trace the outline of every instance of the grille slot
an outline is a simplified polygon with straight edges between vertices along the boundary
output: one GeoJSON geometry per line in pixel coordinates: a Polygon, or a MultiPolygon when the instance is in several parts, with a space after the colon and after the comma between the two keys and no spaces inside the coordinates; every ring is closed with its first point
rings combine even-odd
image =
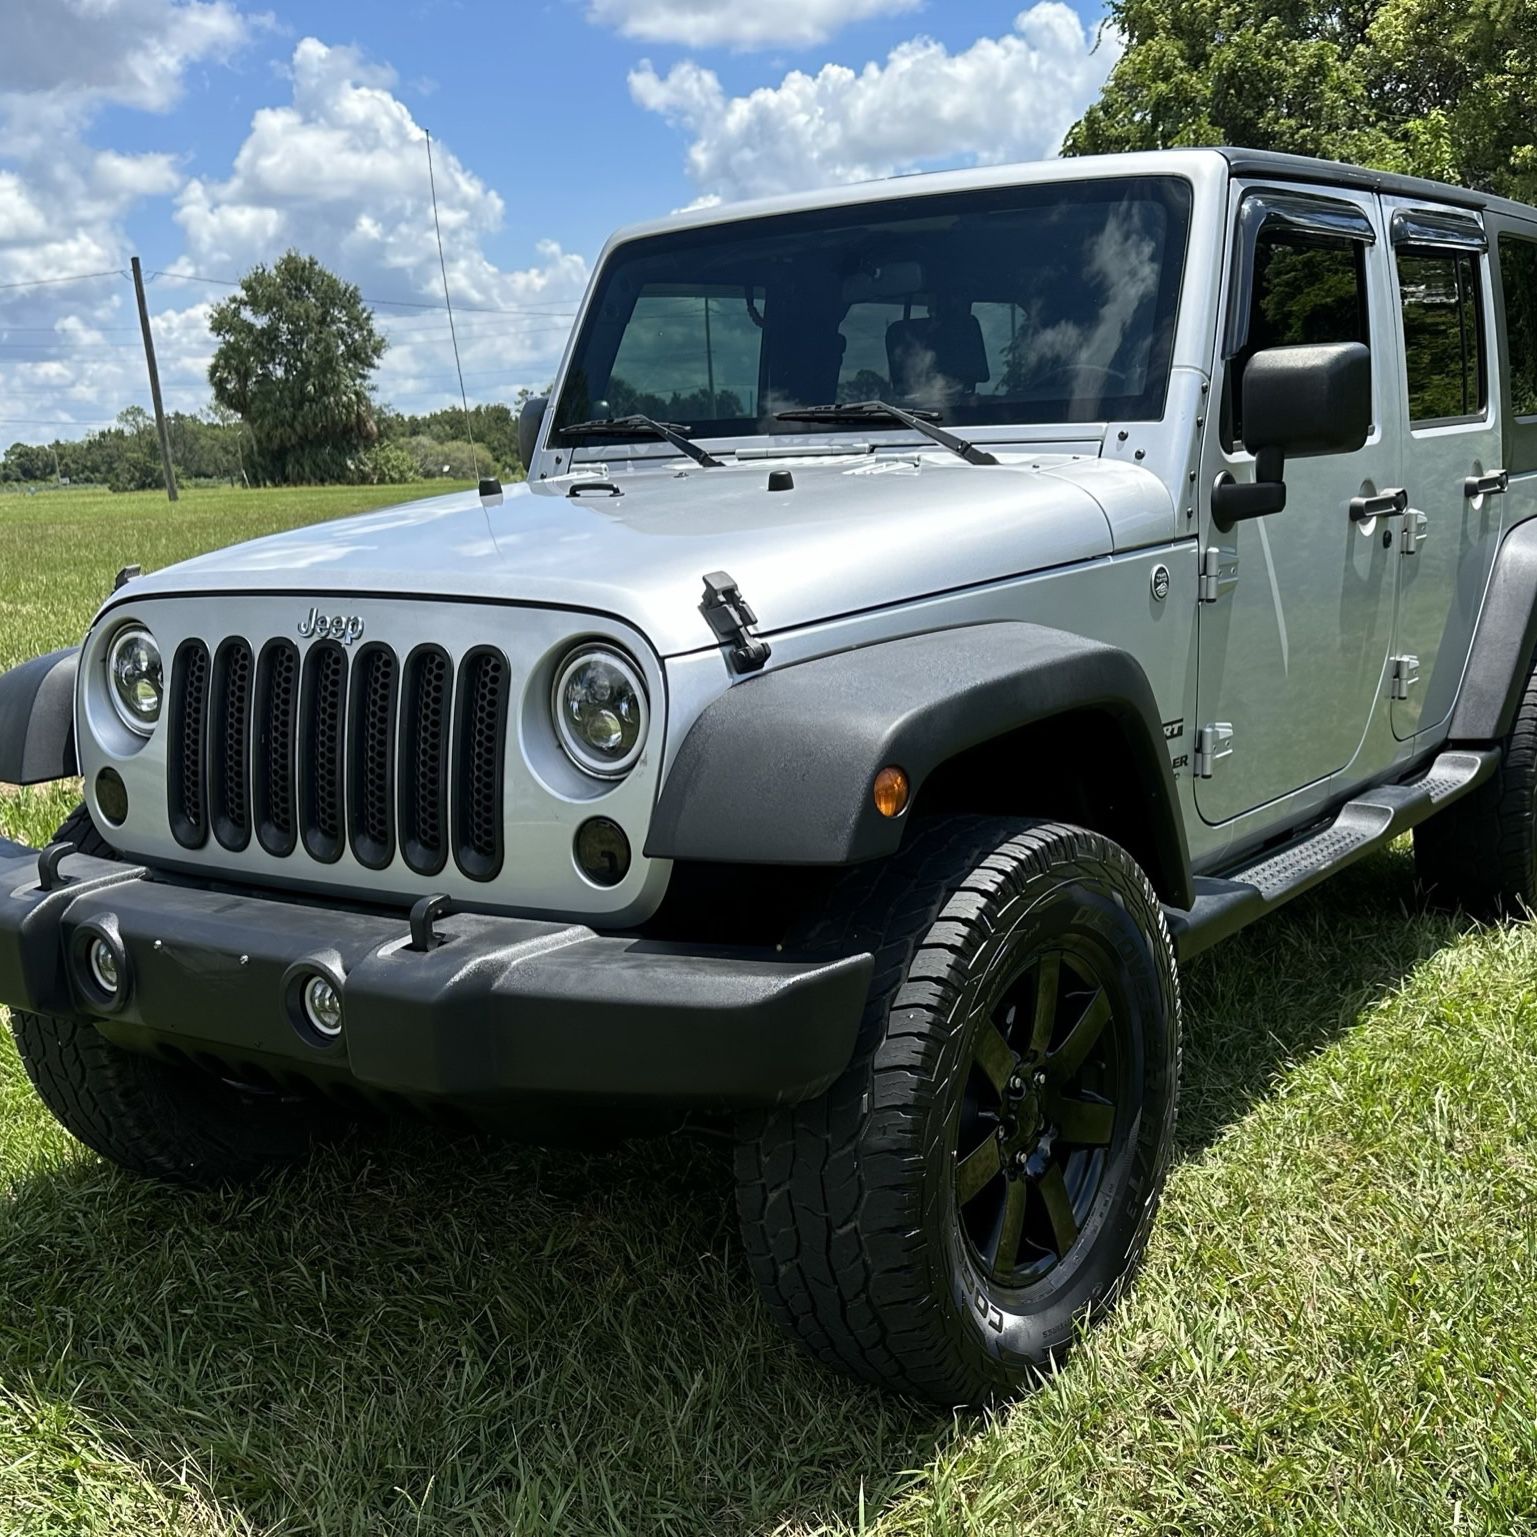
{"type": "Polygon", "coordinates": [[[299,807],[304,849],[317,860],[328,864],[338,859],[343,849],[344,817],[344,705],[347,688],[347,663],[340,644],[325,640],[311,647],[302,671],[298,751],[299,807]]]}
{"type": "Polygon", "coordinates": [[[395,719],[398,670],[395,654],[386,646],[370,644],[361,650],[353,661],[347,747],[349,833],[354,856],[367,868],[382,869],[391,862],[394,852],[395,719]]]}
{"type": "Polygon", "coordinates": [[[208,797],[212,830],[220,845],[234,852],[244,849],[250,840],[249,753],[250,711],[253,676],[253,659],[250,645],[238,638],[224,641],[214,655],[210,687],[209,713],[208,797]]]}
{"type": "Polygon", "coordinates": [[[200,641],[184,641],[175,655],[169,704],[167,784],[169,822],[176,841],[186,848],[199,848],[206,842],[208,830],[203,753],[205,740],[210,666],[209,653],[200,641]]]}
{"type": "Polygon", "coordinates": [[[263,850],[284,858],[293,852],[297,838],[296,791],[294,780],[294,756],[299,686],[299,664],[296,646],[285,640],[273,640],[264,647],[258,661],[253,715],[252,792],[256,836],[263,850]]]}
{"type": "Polygon", "coordinates": [[[437,646],[427,645],[416,648],[406,660],[402,682],[399,817],[400,843],[405,862],[416,874],[435,875],[445,867],[448,854],[448,795],[450,748],[449,743],[452,670],[446,654],[437,646]]]}
{"type": "Polygon", "coordinates": [[[453,757],[453,815],[455,859],[461,871],[472,880],[490,881],[500,872],[503,855],[502,819],[503,795],[502,757],[507,725],[510,669],[501,651],[480,647],[467,654],[460,669],[455,710],[453,757]]]}

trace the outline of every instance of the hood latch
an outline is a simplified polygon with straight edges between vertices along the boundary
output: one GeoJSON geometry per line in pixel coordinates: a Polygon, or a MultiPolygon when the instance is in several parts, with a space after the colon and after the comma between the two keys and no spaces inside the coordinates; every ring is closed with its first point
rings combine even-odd
{"type": "Polygon", "coordinates": [[[718,571],[704,575],[704,597],[699,609],[726,650],[727,663],[736,674],[744,674],[760,670],[772,654],[769,644],[754,634],[751,627],[757,623],[756,615],[742,596],[736,581],[726,572],[718,571]]]}

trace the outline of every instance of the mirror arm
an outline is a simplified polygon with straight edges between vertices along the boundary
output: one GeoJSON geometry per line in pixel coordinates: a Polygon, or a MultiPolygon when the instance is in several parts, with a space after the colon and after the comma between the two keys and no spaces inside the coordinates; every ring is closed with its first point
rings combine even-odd
{"type": "Polygon", "coordinates": [[[1255,450],[1255,480],[1251,483],[1239,483],[1224,472],[1212,490],[1211,499],[1213,521],[1219,532],[1228,533],[1238,522],[1279,513],[1286,507],[1286,487],[1284,483],[1285,452],[1279,445],[1266,445],[1255,450]]]}

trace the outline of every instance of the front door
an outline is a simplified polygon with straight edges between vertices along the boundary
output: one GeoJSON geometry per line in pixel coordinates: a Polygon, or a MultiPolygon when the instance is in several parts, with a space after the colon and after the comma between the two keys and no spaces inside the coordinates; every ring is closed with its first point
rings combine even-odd
{"type": "Polygon", "coordinates": [[[1500,436],[1489,365],[1494,322],[1485,237],[1475,214],[1385,198],[1393,251],[1404,358],[1403,383],[1395,406],[1403,431],[1403,483],[1410,499],[1398,545],[1399,596],[1393,648],[1396,677],[1391,712],[1394,735],[1403,740],[1444,723],[1455,700],[1500,534],[1503,506],[1500,436]]]}
{"type": "Polygon", "coordinates": [[[1198,724],[1217,756],[1196,764],[1196,804],[1207,823],[1225,822],[1356,764],[1383,691],[1392,627],[1396,551],[1383,548],[1383,520],[1351,520],[1351,499],[1396,491],[1400,472],[1397,423],[1396,306],[1377,197],[1331,189],[1325,197],[1284,188],[1247,187],[1236,191],[1234,252],[1201,479],[1208,492],[1219,474],[1252,481],[1255,461],[1242,445],[1242,373],[1249,357],[1262,348],[1302,343],[1365,342],[1372,354],[1373,427],[1361,450],[1287,459],[1285,509],[1222,532],[1212,524],[1209,500],[1202,498],[1202,544],[1207,580],[1199,610],[1198,724]]]}

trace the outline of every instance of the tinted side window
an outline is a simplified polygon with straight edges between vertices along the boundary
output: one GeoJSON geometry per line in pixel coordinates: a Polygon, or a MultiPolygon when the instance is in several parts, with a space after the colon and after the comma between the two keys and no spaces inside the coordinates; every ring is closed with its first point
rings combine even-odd
{"type": "Polygon", "coordinates": [[[1513,410],[1518,415],[1537,415],[1537,243],[1502,234],[1499,240],[1500,271],[1507,333],[1513,410]]]}
{"type": "Polygon", "coordinates": [[[1474,416],[1483,410],[1486,399],[1486,377],[1476,261],[1470,252],[1405,250],[1398,252],[1398,278],[1403,319],[1407,390],[1411,423],[1474,416]]]}
{"type": "Polygon", "coordinates": [[[1231,392],[1227,402],[1234,438],[1242,441],[1242,371],[1252,353],[1269,347],[1311,343],[1358,342],[1370,345],[1364,250],[1361,243],[1272,228],[1262,230],[1256,249],[1247,346],[1230,369],[1231,392]]]}

